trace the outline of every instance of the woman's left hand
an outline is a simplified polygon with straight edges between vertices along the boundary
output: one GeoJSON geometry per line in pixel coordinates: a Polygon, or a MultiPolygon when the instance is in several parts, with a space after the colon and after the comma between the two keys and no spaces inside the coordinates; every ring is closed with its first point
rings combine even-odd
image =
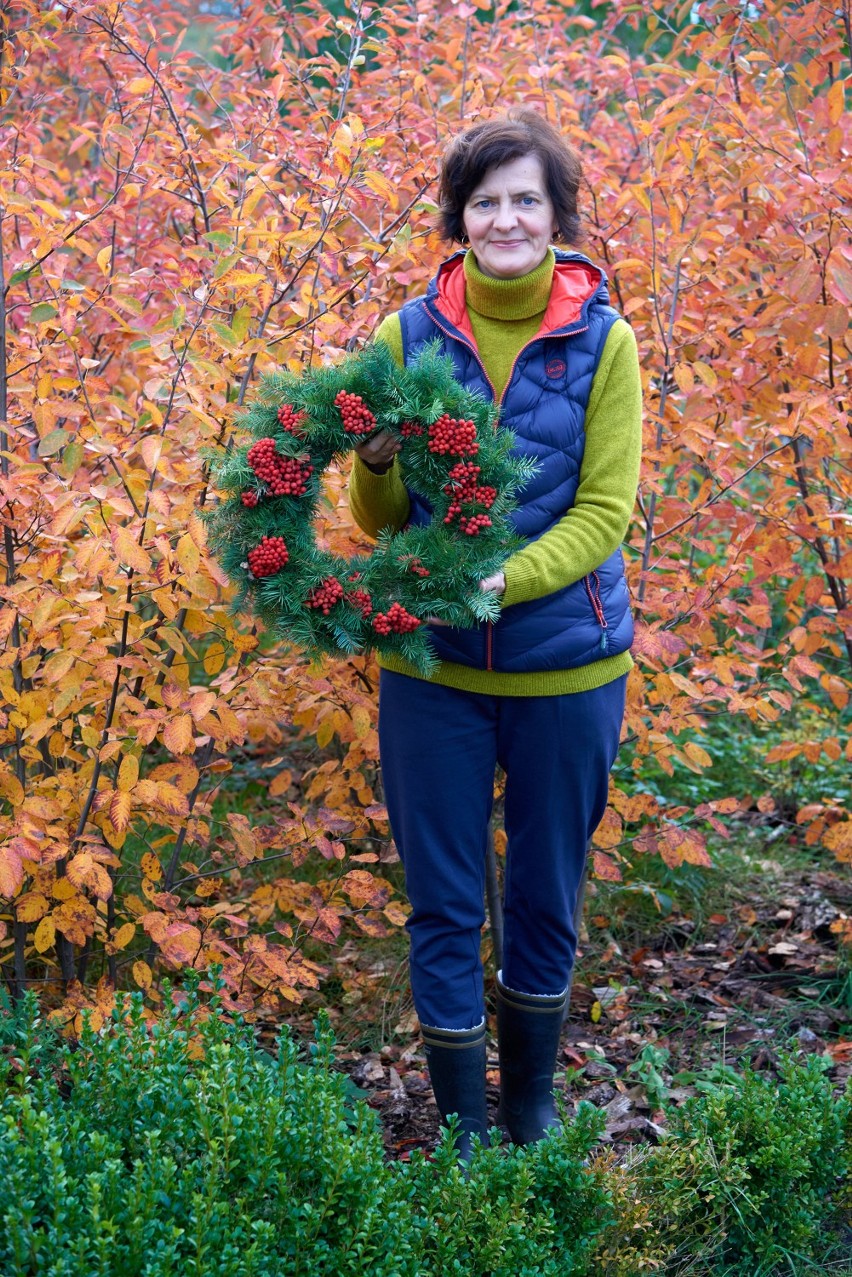
{"type": "Polygon", "coordinates": [[[479,586],[480,591],[484,592],[493,591],[500,595],[505,594],[506,585],[505,574],[501,571],[491,575],[480,581],[479,586]]]}

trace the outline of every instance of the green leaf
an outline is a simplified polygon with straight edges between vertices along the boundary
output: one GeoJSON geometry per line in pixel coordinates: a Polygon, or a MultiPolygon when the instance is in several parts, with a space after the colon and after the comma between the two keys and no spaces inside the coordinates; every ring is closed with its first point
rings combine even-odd
{"type": "Polygon", "coordinates": [[[31,313],[31,318],[35,323],[43,322],[56,316],[58,311],[51,303],[43,302],[33,306],[31,313]]]}
{"type": "Polygon", "coordinates": [[[229,249],[233,247],[233,235],[228,232],[217,231],[205,233],[204,238],[212,244],[218,247],[229,249]]]}
{"type": "Polygon", "coordinates": [[[69,438],[69,433],[65,430],[61,428],[57,428],[49,433],[40,440],[37,451],[39,456],[43,457],[53,455],[58,452],[64,447],[69,438]]]}
{"type": "Polygon", "coordinates": [[[76,472],[79,468],[82,462],[84,453],[84,449],[82,444],[76,440],[72,440],[65,448],[59,470],[63,478],[70,479],[76,472]]]}
{"type": "Polygon", "coordinates": [[[235,253],[222,258],[216,265],[214,272],[214,278],[219,279],[229,271],[240,259],[240,254],[235,253]]]}
{"type": "Polygon", "coordinates": [[[31,266],[16,270],[10,277],[8,282],[9,286],[15,285],[17,283],[25,281],[35,274],[40,272],[40,264],[36,264],[31,266]]]}

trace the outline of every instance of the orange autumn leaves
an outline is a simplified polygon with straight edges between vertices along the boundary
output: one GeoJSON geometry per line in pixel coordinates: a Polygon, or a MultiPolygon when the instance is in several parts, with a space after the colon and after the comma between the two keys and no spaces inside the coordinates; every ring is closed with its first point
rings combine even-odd
{"type": "MultiPolygon", "coordinates": [[[[850,553],[843,540],[851,469],[841,403],[852,273],[844,158],[849,144],[843,21],[827,9],[772,2],[759,23],[733,4],[707,3],[688,13],[658,1],[639,13],[617,0],[593,28],[550,0],[470,6],[385,4],[339,20],[316,0],[280,19],[259,3],[187,33],[185,6],[159,6],[156,29],[135,6],[93,3],[74,13],[28,2],[11,6],[0,87],[8,112],[0,164],[4,354],[0,432],[0,968],[13,989],[43,979],[78,1013],[80,986],[137,985],[156,1002],[159,970],[220,962],[232,1006],[248,1012],[300,1000],[349,941],[402,925],[406,912],[381,872],[388,834],[377,769],[375,668],[363,657],[315,668],[232,614],[225,580],[206,553],[207,449],[225,447],[260,373],[330,360],[368,338],[383,315],[423,288],[445,250],[434,229],[435,170],[442,142],[460,123],[523,101],[557,117],[584,154],[587,252],[605,266],[616,302],[638,336],[646,404],[645,466],[626,556],[639,627],[626,721],[637,772],[620,777],[596,841],[596,871],[606,877],[631,876],[637,856],[658,855],[671,865],[707,862],[706,834],[739,810],[742,797],[724,795],[696,810],[674,808],[642,786],[643,761],[653,756],[665,775],[713,768],[712,726],[721,716],[781,724],[803,703],[848,707],[850,553]],[[197,36],[216,57],[192,53],[197,36]]],[[[837,727],[817,715],[772,758],[848,766],[848,748],[837,727]]],[[[849,812],[831,804],[801,804],[804,836],[833,856],[848,859],[849,812]]],[[[345,473],[328,472],[318,538],[348,555],[360,542],[345,508],[345,473]]]]}

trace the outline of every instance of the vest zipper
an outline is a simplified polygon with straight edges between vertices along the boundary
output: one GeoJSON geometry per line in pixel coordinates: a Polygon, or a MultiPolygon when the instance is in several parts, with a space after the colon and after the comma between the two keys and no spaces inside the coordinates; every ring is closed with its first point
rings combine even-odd
{"type": "MultiPolygon", "coordinates": [[[[536,336],[526,343],[517,353],[514,360],[502,394],[498,400],[495,389],[476,348],[460,331],[453,332],[438,321],[430,309],[429,314],[436,327],[448,337],[459,342],[468,348],[478,364],[491,390],[494,402],[501,408],[520,357],[533,342],[550,338],[574,336],[589,330],[588,324],[569,333],[550,333],[536,336]]],[[[493,672],[494,623],[488,619],[486,623],[486,672],[493,672]]],[[[594,573],[598,596],[596,604],[589,586],[589,577],[585,578],[586,588],[602,629],[606,630],[607,626],[599,596],[599,584],[596,573],[594,573]]],[[[605,634],[602,638],[602,645],[605,649],[606,640],[605,634]]]]}
{"type": "Polygon", "coordinates": [[[585,588],[594,612],[602,631],[601,640],[601,651],[606,653],[608,623],[605,616],[601,597],[599,576],[596,570],[583,578],[585,588]]]}

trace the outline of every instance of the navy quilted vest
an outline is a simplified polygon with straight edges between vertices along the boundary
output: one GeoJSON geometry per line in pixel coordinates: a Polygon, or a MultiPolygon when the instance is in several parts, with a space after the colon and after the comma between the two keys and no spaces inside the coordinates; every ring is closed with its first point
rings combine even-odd
{"type": "MultiPolygon", "coordinates": [[[[585,440],[584,421],[594,377],[609,330],[619,315],[610,306],[604,273],[593,267],[600,277],[600,283],[583,304],[578,319],[531,341],[520,351],[501,402],[501,424],[515,434],[515,452],[536,460],[538,469],[519,495],[513,521],[518,534],[529,541],[535,540],[562,518],[575,501],[585,440]]],[[[433,626],[429,634],[441,660],[503,672],[554,671],[578,667],[626,651],[632,643],[633,629],[621,551],[617,550],[593,574],[552,594],[504,609],[498,622],[467,630],[433,626]]],[[[495,394],[471,341],[441,310],[437,276],[424,297],[409,301],[400,312],[404,359],[408,363],[427,342],[439,340],[453,360],[457,379],[492,401],[495,394]]],[[[428,524],[432,509],[421,495],[409,490],[412,524],[428,524]]],[[[557,251],[556,261],[574,261],[593,266],[583,255],[557,251]]]]}

